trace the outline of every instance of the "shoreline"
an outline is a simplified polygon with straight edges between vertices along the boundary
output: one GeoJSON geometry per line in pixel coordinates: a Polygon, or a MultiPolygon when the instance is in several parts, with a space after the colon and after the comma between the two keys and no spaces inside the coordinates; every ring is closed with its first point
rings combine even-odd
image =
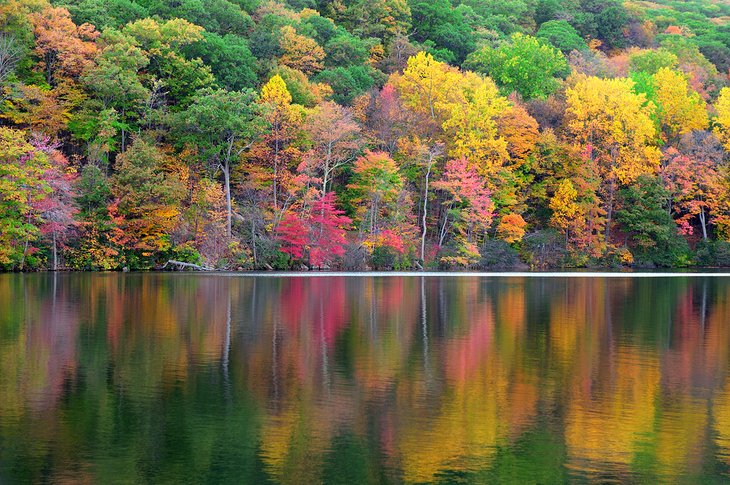
{"type": "Polygon", "coordinates": [[[451,271],[364,271],[360,272],[344,271],[198,271],[163,271],[157,270],[124,272],[120,271],[60,271],[10,272],[0,273],[0,275],[19,274],[25,275],[42,274],[93,274],[106,275],[117,274],[140,275],[146,274],[193,275],[202,275],[226,277],[241,277],[284,278],[361,277],[423,277],[432,278],[447,277],[512,278],[516,277],[525,278],[652,278],[697,277],[730,278],[730,272],[723,267],[722,271],[689,271],[685,272],[675,271],[596,271],[505,271],[498,272],[470,271],[457,272],[451,271]]]}

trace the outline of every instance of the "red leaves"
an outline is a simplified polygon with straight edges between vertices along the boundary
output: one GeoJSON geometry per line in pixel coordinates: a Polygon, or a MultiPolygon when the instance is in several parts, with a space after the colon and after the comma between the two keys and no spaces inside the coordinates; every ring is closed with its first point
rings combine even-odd
{"type": "Polygon", "coordinates": [[[436,188],[450,193],[452,202],[459,207],[459,223],[458,227],[463,232],[470,235],[474,231],[483,231],[491,225],[494,205],[491,199],[489,190],[486,186],[486,181],[473,167],[469,166],[468,160],[463,157],[461,159],[448,161],[443,179],[432,184],[436,188]]]}
{"type": "Polygon", "coordinates": [[[281,251],[295,258],[302,258],[307,241],[306,236],[307,231],[302,221],[293,213],[288,213],[280,223],[277,229],[277,238],[281,243],[281,251]]]}
{"type": "Polygon", "coordinates": [[[312,247],[310,251],[310,263],[314,266],[321,266],[332,260],[331,256],[341,257],[344,253],[344,244],[346,244],[346,230],[352,222],[350,218],[344,216],[344,212],[336,208],[334,204],[334,192],[329,192],[321,199],[313,204],[313,210],[310,219],[310,243],[312,247]]]}
{"type": "Polygon", "coordinates": [[[291,212],[286,215],[277,228],[277,238],[282,244],[281,251],[297,259],[303,258],[308,250],[310,266],[319,267],[325,266],[332,262],[334,258],[342,256],[345,252],[346,236],[346,230],[350,228],[351,219],[344,215],[344,211],[335,208],[335,197],[333,192],[328,192],[325,196],[315,202],[310,212],[302,218],[291,212]]]}

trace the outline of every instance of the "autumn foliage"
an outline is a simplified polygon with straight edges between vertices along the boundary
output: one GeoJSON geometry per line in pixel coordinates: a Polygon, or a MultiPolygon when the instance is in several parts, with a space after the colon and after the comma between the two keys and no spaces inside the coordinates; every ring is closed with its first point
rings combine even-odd
{"type": "Polygon", "coordinates": [[[347,2],[304,9],[285,3],[162,4],[74,1],[65,4],[12,1],[0,7],[0,92],[0,268],[4,270],[55,269],[152,269],[171,259],[225,269],[352,268],[480,268],[504,251],[508,260],[539,266],[685,265],[709,261],[703,254],[721,254],[730,239],[730,87],[730,47],[719,38],[723,17],[706,10],[692,18],[662,0],[661,16],[650,6],[603,0],[592,6],[560,3],[535,10],[516,0],[519,24],[485,6],[458,2],[347,2]]]}

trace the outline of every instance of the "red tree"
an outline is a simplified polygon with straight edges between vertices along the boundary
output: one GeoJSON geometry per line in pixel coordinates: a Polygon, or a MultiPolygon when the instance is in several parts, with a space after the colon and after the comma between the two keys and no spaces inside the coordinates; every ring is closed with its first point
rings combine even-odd
{"type": "Polygon", "coordinates": [[[345,251],[344,246],[346,242],[346,230],[350,227],[351,219],[344,215],[344,211],[337,209],[335,205],[335,197],[333,192],[329,192],[314,203],[310,212],[303,218],[291,213],[286,215],[277,228],[277,238],[282,244],[281,251],[297,259],[304,257],[305,252],[309,252],[309,262],[311,266],[320,267],[330,264],[335,258],[343,255],[345,251]]]}

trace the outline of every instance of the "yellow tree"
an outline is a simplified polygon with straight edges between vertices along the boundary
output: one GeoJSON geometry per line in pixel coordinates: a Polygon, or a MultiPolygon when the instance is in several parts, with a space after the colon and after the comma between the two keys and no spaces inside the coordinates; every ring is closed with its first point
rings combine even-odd
{"type": "Polygon", "coordinates": [[[461,74],[457,69],[446,64],[435,60],[429,53],[419,52],[418,54],[408,59],[406,68],[401,75],[395,74],[391,77],[390,83],[395,86],[405,107],[416,113],[427,115],[436,129],[448,118],[450,102],[454,101],[461,83],[461,74]]]}
{"type": "Polygon", "coordinates": [[[290,26],[285,26],[281,28],[280,46],[283,52],[280,60],[283,65],[299,70],[308,75],[315,73],[323,69],[323,61],[325,53],[322,47],[318,45],[316,41],[308,37],[298,34],[294,28],[290,26]]]}
{"type": "Polygon", "coordinates": [[[563,179],[560,183],[549,203],[549,207],[552,211],[552,215],[550,221],[552,225],[564,231],[566,236],[566,243],[569,239],[569,230],[572,222],[579,212],[579,207],[577,201],[578,193],[570,179],[563,179]]]}
{"type": "Polygon", "coordinates": [[[726,150],[730,150],[730,88],[726,87],[721,90],[715,105],[717,113],[715,121],[714,133],[721,139],[726,150]]]}
{"type": "MultiPolygon", "coordinates": [[[[726,87],[721,90],[715,105],[717,115],[714,121],[714,133],[722,141],[725,150],[730,151],[730,88],[726,87]]],[[[715,222],[717,223],[718,234],[723,240],[730,241],[730,177],[727,176],[727,169],[726,167],[723,185],[725,190],[721,191],[721,195],[719,203],[720,210],[715,222]]]]}
{"type": "Polygon", "coordinates": [[[684,74],[667,68],[660,68],[653,77],[655,88],[658,118],[666,141],[672,143],[676,141],[679,136],[694,130],[702,130],[707,127],[708,119],[704,101],[699,94],[690,87],[684,74]]]}
{"type": "Polygon", "coordinates": [[[656,129],[650,115],[654,108],[652,103],[646,101],[644,94],[637,94],[633,92],[634,83],[628,79],[602,79],[595,77],[580,77],[572,88],[566,89],[567,107],[566,113],[568,129],[575,141],[587,154],[591,162],[596,161],[602,181],[602,192],[607,215],[606,240],[609,240],[615,192],[618,186],[631,183],[641,175],[655,173],[659,166],[660,152],[652,143],[656,136],[656,129]]]}
{"type": "Polygon", "coordinates": [[[445,134],[450,142],[449,156],[456,158],[466,157],[484,177],[490,177],[509,158],[506,141],[498,134],[497,117],[509,108],[509,103],[506,98],[500,96],[497,87],[491,79],[482,77],[474,73],[466,72],[460,77],[456,95],[443,103],[448,115],[442,125],[445,134]]]}
{"type": "Polygon", "coordinates": [[[292,98],[282,77],[275,74],[262,88],[259,102],[266,108],[265,115],[270,127],[269,132],[263,136],[261,141],[266,152],[267,158],[273,159],[273,210],[278,211],[278,189],[279,171],[282,155],[289,159],[292,154],[289,145],[296,135],[296,131],[301,125],[303,114],[302,106],[292,104],[292,98]]]}
{"type": "Polygon", "coordinates": [[[402,75],[392,75],[391,82],[396,88],[403,104],[406,108],[430,121],[424,129],[431,137],[445,142],[447,154],[455,159],[465,158],[489,183],[489,188],[495,191],[504,175],[499,171],[509,158],[506,141],[499,133],[497,122],[499,116],[511,108],[507,99],[499,95],[498,89],[492,80],[471,72],[464,72],[436,60],[429,54],[421,52],[409,59],[408,64],[402,75]]]}

